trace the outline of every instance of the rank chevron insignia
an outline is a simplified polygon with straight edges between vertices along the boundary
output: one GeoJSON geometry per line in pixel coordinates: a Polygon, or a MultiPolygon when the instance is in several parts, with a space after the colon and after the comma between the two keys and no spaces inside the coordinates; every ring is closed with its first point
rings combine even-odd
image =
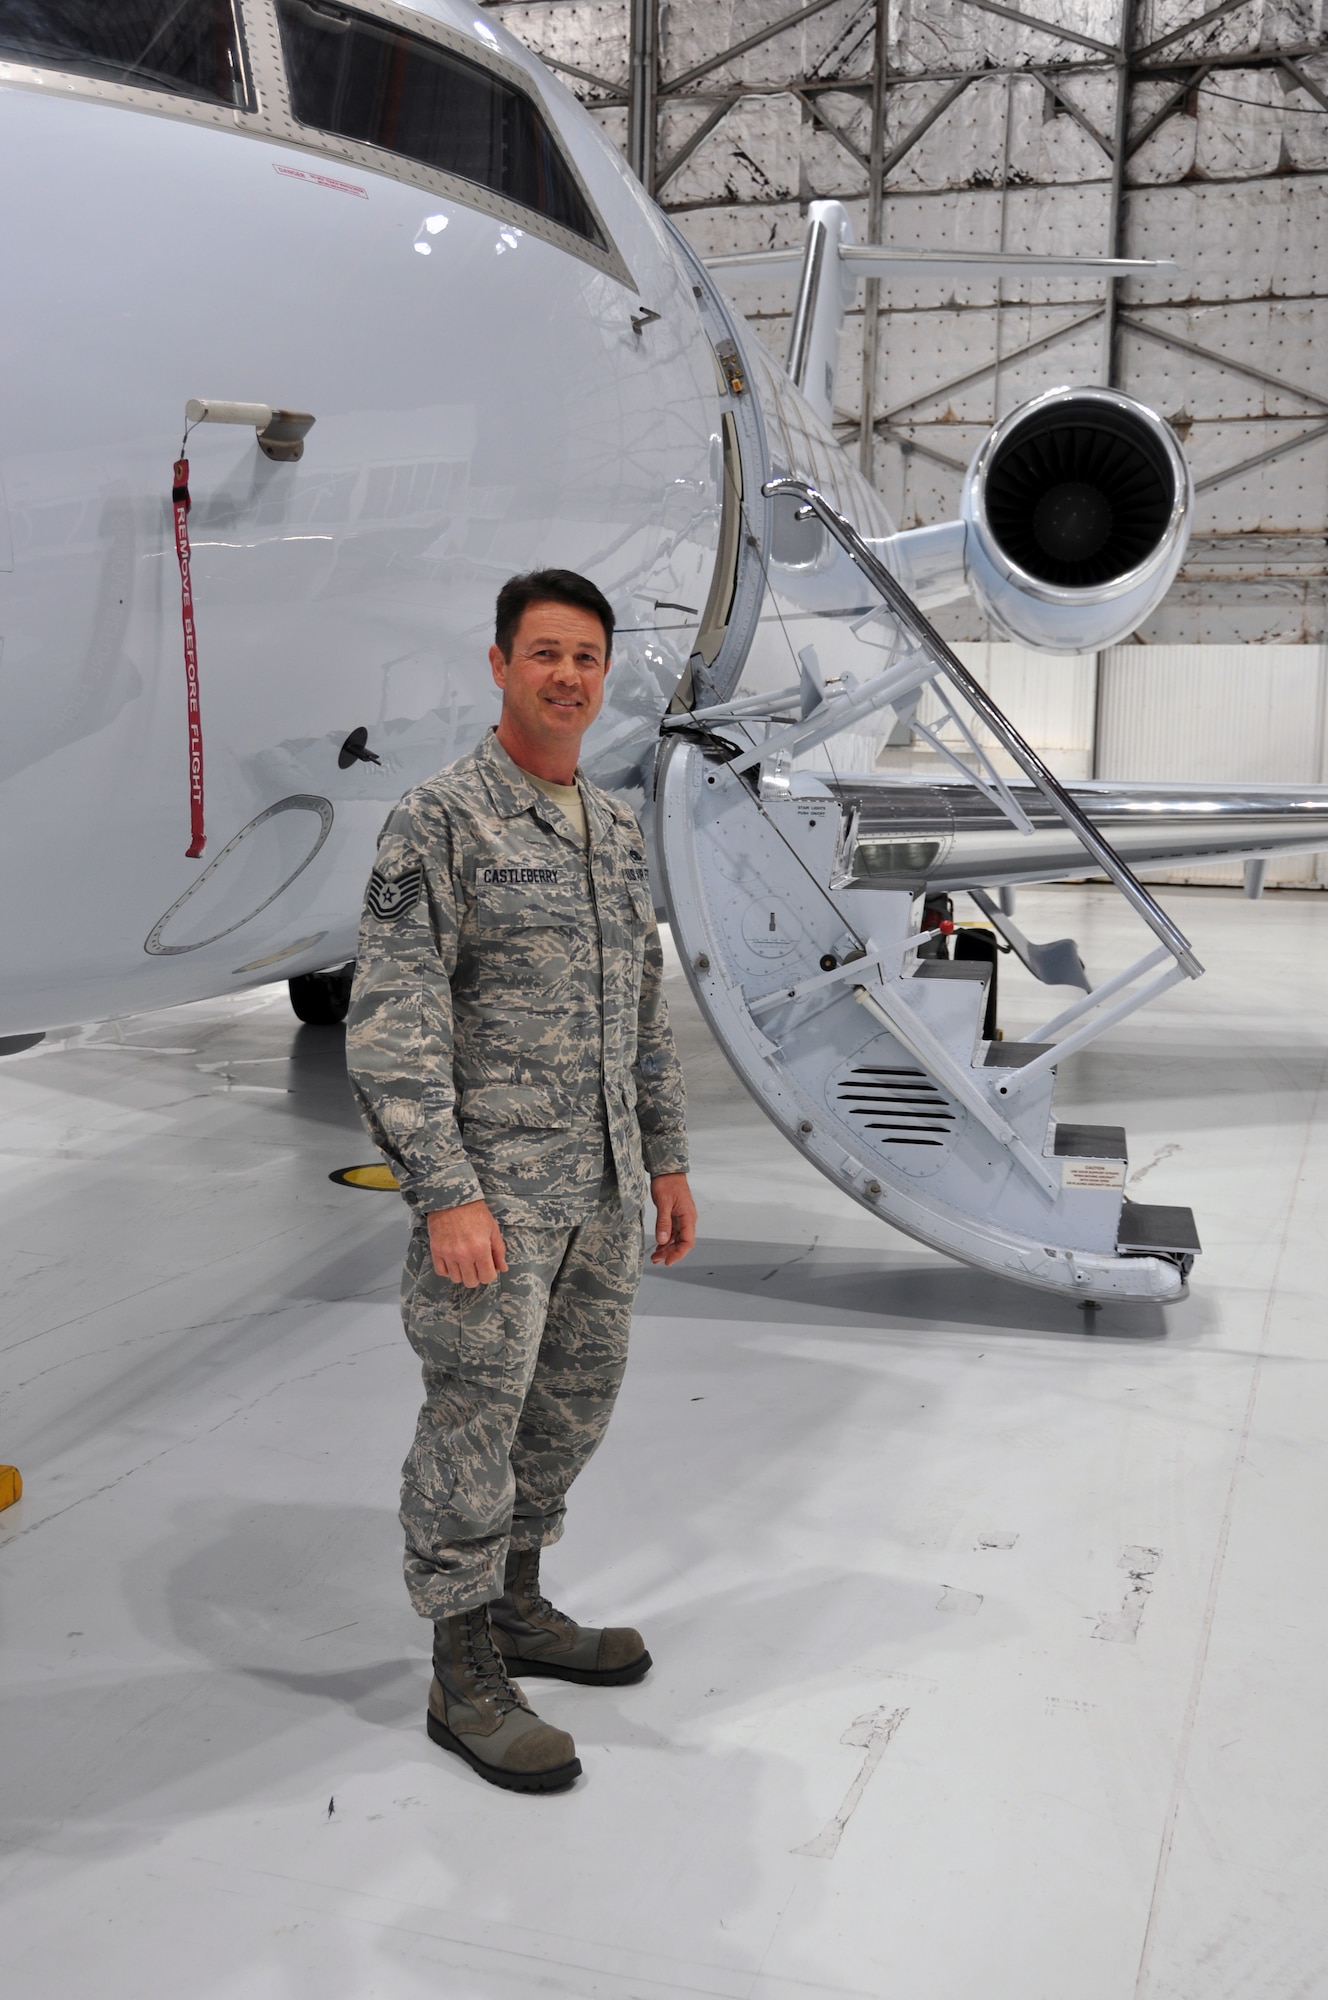
{"type": "Polygon", "coordinates": [[[379,921],[391,923],[397,921],[411,910],[419,900],[423,884],[423,870],[419,864],[408,869],[394,880],[390,879],[377,867],[371,872],[366,899],[368,911],[379,921]]]}

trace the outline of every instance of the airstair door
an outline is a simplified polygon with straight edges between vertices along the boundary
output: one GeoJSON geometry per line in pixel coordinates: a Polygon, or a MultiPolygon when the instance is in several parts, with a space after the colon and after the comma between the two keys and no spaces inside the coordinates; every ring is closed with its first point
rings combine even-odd
{"type": "MultiPolygon", "coordinates": [[[[1167,1300],[1181,1297],[1198,1243],[1190,1211],[1127,1201],[1125,1133],[1116,1127],[1060,1123],[1053,1112],[1057,1062],[1178,981],[1203,971],[1184,939],[843,518],[804,482],[774,481],[821,517],[885,601],[899,639],[883,673],[865,687],[811,696],[806,688],[704,706],[670,717],[657,775],[655,840],[674,937],[701,1009],[739,1076],[784,1135],[844,1192],[909,1235],[990,1272],[1083,1300],[1167,1300]],[[959,722],[966,702],[1133,908],[1152,935],[1141,959],[1067,1007],[1030,1040],[984,1040],[988,965],[926,957],[917,918],[923,899],[905,888],[867,887],[854,867],[855,814],[830,777],[794,770],[792,761],[875,707],[913,702],[930,685],[959,722]]],[[[1018,826],[1029,818],[969,732],[973,781],[1018,826]]]]}

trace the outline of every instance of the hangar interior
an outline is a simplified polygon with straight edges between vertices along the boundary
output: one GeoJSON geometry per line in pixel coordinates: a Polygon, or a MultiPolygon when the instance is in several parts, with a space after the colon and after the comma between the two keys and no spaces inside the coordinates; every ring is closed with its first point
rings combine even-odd
{"type": "MultiPolygon", "coordinates": [[[[407,1220],[391,1192],[332,1178],[371,1156],[347,1086],[342,1030],[294,1023],[284,982],[0,1045],[5,1322],[0,1454],[24,1470],[24,1498],[0,1511],[4,1595],[0,1948],[6,2000],[186,1993],[198,2000],[971,2000],[1316,2000],[1328,1990],[1323,1884],[1325,1569],[1325,989],[1328,856],[1270,865],[1272,896],[1247,901],[1239,869],[1194,869],[1163,895],[1209,969],[1062,1066],[1063,1111],[1128,1124],[1130,1196],[1194,1205],[1205,1247],[1184,1302],[1097,1308],[981,1274],[885,1228],[775,1135],[710,1035],[667,935],[667,992],[686,1069],[701,1241],[689,1262],[644,1279],[624,1399],[545,1573],[569,1611],[638,1624],[657,1664],[638,1688],[538,1687],[540,1711],[576,1734],[588,1778],[558,1798],[503,1795],[431,1748],[422,1726],[429,1637],[400,1590],[399,1469],[420,1394],[397,1303],[407,1220]]],[[[1065,379],[1120,385],[1170,417],[1196,466],[1200,513],[1183,576],[1134,642],[1058,659],[996,639],[972,610],[939,613],[943,631],[1061,776],[1328,783],[1328,385],[1322,375],[1328,34],[1311,0],[898,0],[481,0],[576,90],[703,257],[799,242],[809,200],[842,199],[863,241],[1174,257],[1149,280],[868,281],[844,324],[834,418],[902,527],[953,516],[965,463],[995,417],[1065,379]]],[[[1102,887],[1077,882],[1018,891],[1031,935],[1076,938],[1094,975],[1130,956],[1126,909],[1102,887]]],[[[783,356],[790,286],[733,281],[733,299],[783,356]]],[[[1017,1037],[1047,1014],[1046,989],[1002,958],[1001,1021],[1017,1037]]]]}
{"type": "MultiPolygon", "coordinates": [[[[859,241],[935,249],[974,247],[1174,259],[1176,270],[1143,280],[991,278],[866,280],[846,317],[835,394],[835,426],[904,528],[954,517],[964,467],[996,417],[1064,382],[1114,384],[1169,418],[1194,466],[1198,505],[1186,565],[1171,592],[1128,645],[1063,660],[994,639],[974,604],[940,612],[938,625],[1062,776],[1313,784],[1327,779],[1328,392],[1320,363],[1328,324],[1323,252],[1328,154],[1328,52],[1318,7],[1261,0],[1204,8],[1189,0],[1064,0],[1041,12],[967,0],[819,0],[792,8],[782,0],[496,0],[490,10],[548,62],[623,148],[634,169],[704,257],[801,242],[808,200],[842,200],[859,241]]],[[[726,272],[723,283],[781,361],[786,353],[793,278],[753,283],[726,272]]],[[[1326,886],[1323,857],[1290,857],[1269,867],[1267,885],[1326,886]]],[[[1207,865],[1182,879],[1235,883],[1240,871],[1207,865]]]]}

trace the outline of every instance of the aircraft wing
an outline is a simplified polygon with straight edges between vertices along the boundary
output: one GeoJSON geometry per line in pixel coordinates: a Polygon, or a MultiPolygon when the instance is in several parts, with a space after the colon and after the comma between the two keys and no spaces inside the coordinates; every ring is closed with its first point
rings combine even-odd
{"type": "MultiPolygon", "coordinates": [[[[844,874],[855,886],[921,889],[952,893],[973,888],[994,888],[1100,874],[1062,820],[1030,784],[1010,785],[1033,830],[1023,834],[983,791],[960,780],[924,783],[909,779],[852,777],[825,780],[848,816],[844,874]]],[[[1207,862],[1248,862],[1328,848],[1328,787],[1169,784],[1093,781],[1066,786],[1076,804],[1137,874],[1207,862]]]]}

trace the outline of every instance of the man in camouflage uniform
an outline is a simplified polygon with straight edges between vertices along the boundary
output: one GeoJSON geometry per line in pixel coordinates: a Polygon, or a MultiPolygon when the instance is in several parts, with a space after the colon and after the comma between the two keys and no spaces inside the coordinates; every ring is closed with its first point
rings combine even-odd
{"type": "Polygon", "coordinates": [[[539,1550],[562,1534],[566,1491],[603,1437],[621,1381],[642,1257],[642,1207],[648,1175],[656,1213],[654,1263],[672,1264],[693,1245],[696,1213],[687,1184],[682,1082],[662,992],[662,964],[640,828],[631,810],[577,773],[579,744],[601,704],[613,633],[612,609],[593,584],[567,571],[513,578],[500,593],[491,668],[504,697],[501,720],[474,753],[408,794],[386,822],[368,889],[348,1026],[349,1067],[362,1113],[415,1215],[401,1294],[406,1333],[423,1364],[425,1399],[403,1475],[406,1580],[414,1607],[436,1627],[428,1733],[491,1782],[516,1790],[561,1790],[581,1772],[571,1737],[537,1718],[507,1670],[612,1685],[641,1679],[652,1662],[636,1631],[580,1627],[540,1594],[539,1550]]]}

